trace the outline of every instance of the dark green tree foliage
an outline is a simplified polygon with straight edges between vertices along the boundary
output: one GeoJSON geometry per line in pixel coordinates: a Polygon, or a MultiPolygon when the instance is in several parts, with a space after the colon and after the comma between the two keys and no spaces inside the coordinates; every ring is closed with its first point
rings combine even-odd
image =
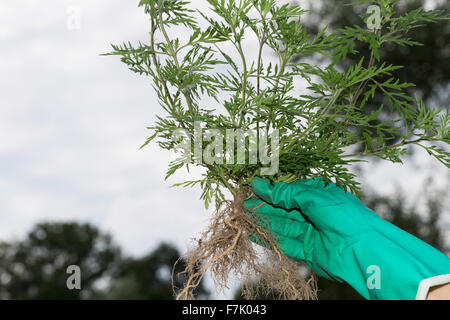
{"type": "Polygon", "coordinates": [[[30,231],[25,240],[19,242],[5,243],[0,243],[0,299],[75,299],[88,298],[94,291],[94,284],[100,279],[111,273],[120,256],[120,250],[112,241],[110,236],[102,233],[96,228],[88,224],[66,223],[43,223],[37,225],[30,231]],[[68,290],[66,282],[69,276],[66,272],[69,265],[78,265],[81,270],[81,290],[68,290]]]}
{"type": "MultiPolygon", "coordinates": [[[[185,277],[176,275],[185,269],[185,262],[181,259],[177,262],[180,256],[178,250],[171,245],[162,242],[156,249],[146,256],[139,258],[131,258],[124,261],[120,268],[119,272],[115,274],[108,287],[100,293],[97,298],[109,299],[158,300],[164,299],[165,300],[174,299],[174,295],[173,286],[179,289],[186,280],[185,277]],[[172,282],[172,271],[174,275],[172,282]]],[[[196,288],[196,296],[201,299],[209,297],[209,293],[203,282],[196,288]]]]}
{"type": "MultiPolygon", "coordinates": [[[[173,284],[171,276],[172,270],[176,274],[184,269],[186,263],[181,259],[175,264],[180,255],[176,248],[168,244],[162,243],[153,251],[141,258],[125,258],[121,253],[120,247],[113,242],[111,237],[90,224],[69,223],[42,223],[37,225],[31,230],[23,241],[0,243],[0,300],[5,299],[174,299],[172,284],[179,288],[185,280],[182,276],[173,276],[173,284]],[[79,265],[81,272],[81,290],[69,290],[66,284],[67,278],[71,275],[66,273],[68,265],[79,265]]],[[[196,292],[199,298],[207,298],[209,294],[202,281],[196,292]]]]}
{"type": "Polygon", "coordinates": [[[367,205],[384,219],[388,220],[395,225],[412,234],[439,250],[447,254],[450,253],[450,249],[445,237],[449,229],[449,224],[443,219],[444,215],[448,213],[449,208],[443,207],[448,195],[448,188],[436,191],[436,190],[428,191],[425,185],[433,185],[433,180],[429,178],[423,188],[425,201],[425,209],[420,209],[417,202],[406,196],[407,193],[399,188],[397,195],[390,197],[373,194],[369,195],[366,200],[367,205]]]}
{"type": "MultiPolygon", "coordinates": [[[[446,20],[440,20],[433,23],[422,23],[419,27],[411,28],[406,34],[415,45],[411,46],[406,43],[384,43],[379,52],[381,59],[389,64],[405,67],[394,71],[391,73],[403,83],[412,83],[416,85],[404,89],[412,96],[417,96],[430,105],[437,107],[448,108],[450,99],[450,23],[446,20]]],[[[361,28],[365,28],[365,22],[358,15],[363,14],[367,6],[361,6],[342,5],[352,1],[332,0],[323,1],[308,15],[303,23],[317,32],[326,25],[333,30],[338,30],[350,25],[357,25],[361,28]]],[[[395,11],[400,15],[405,17],[419,15],[425,4],[426,0],[401,0],[395,3],[395,11]]],[[[354,44],[357,53],[348,55],[346,60],[340,62],[339,66],[344,69],[358,62],[360,55],[370,56],[371,52],[370,44],[366,41],[358,41],[354,44]]],[[[375,91],[373,98],[367,102],[363,112],[368,114],[377,110],[381,104],[390,104],[382,91],[375,91]]],[[[395,114],[385,107],[376,119],[371,120],[372,128],[366,128],[371,134],[376,135],[375,128],[387,118],[394,118],[395,114]]],[[[394,145],[401,141],[401,136],[393,131],[388,133],[387,145],[394,145]]],[[[450,11],[450,1],[436,2],[436,10],[450,11]]],[[[297,55],[294,60],[299,61],[305,58],[297,55]]],[[[364,146],[360,144],[359,151],[363,150],[364,146]]],[[[320,61],[324,57],[316,56],[320,61]]],[[[402,123],[396,123],[397,126],[402,126],[402,123]]],[[[408,150],[413,152],[413,148],[408,150]]]]}
{"type": "MultiPolygon", "coordinates": [[[[442,20],[435,23],[427,23],[408,32],[409,37],[424,45],[415,47],[396,45],[388,45],[380,52],[382,59],[393,65],[403,65],[407,67],[397,70],[394,74],[403,82],[411,82],[417,85],[412,90],[420,95],[425,101],[445,107],[449,107],[450,63],[450,25],[448,21],[442,20]]],[[[347,6],[341,5],[351,1],[335,0],[328,0],[320,2],[320,8],[316,7],[306,19],[309,28],[317,31],[325,25],[334,30],[351,25],[359,25],[364,28],[364,23],[357,15],[363,13],[365,7],[347,6]]],[[[396,11],[403,16],[408,12],[424,7],[426,0],[400,0],[396,6],[396,11]]],[[[436,1],[435,9],[450,12],[450,1],[436,1]]],[[[365,55],[370,55],[369,47],[363,43],[358,43],[358,50],[365,55]]],[[[350,62],[353,56],[349,56],[350,62]]]]}

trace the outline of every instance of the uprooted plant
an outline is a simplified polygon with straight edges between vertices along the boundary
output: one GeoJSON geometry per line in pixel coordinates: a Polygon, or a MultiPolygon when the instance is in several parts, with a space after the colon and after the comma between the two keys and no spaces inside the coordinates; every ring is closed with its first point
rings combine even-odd
{"type": "Polygon", "coordinates": [[[195,9],[189,2],[181,0],[142,0],[139,5],[145,9],[150,25],[149,39],[146,43],[114,45],[110,55],[119,55],[132,71],[150,77],[166,116],[158,116],[152,134],[143,147],[155,139],[161,148],[172,151],[182,148],[184,152],[175,160],[170,162],[166,179],[183,167],[202,166],[205,170],[201,179],[176,184],[185,187],[200,186],[206,209],[214,201],[216,209],[209,228],[198,239],[195,247],[188,254],[185,286],[177,292],[177,298],[193,298],[193,291],[209,269],[219,289],[226,287],[231,273],[245,281],[260,276],[263,289],[274,290],[284,299],[315,299],[314,278],[305,279],[298,265],[279,250],[277,242],[264,221],[244,210],[243,201],[251,195],[250,183],[253,177],[264,175],[271,180],[288,182],[319,176],[332,180],[350,192],[358,194],[359,185],[350,169],[351,165],[366,155],[400,163],[409,145],[420,146],[449,168],[450,155],[439,143],[449,144],[449,112],[431,108],[417,98],[407,95],[404,90],[414,84],[401,82],[395,78],[395,71],[401,67],[381,62],[380,51],[386,44],[414,46],[419,44],[406,35],[421,24],[449,18],[441,11],[425,11],[420,8],[400,17],[395,12],[396,0],[362,0],[353,4],[370,7],[361,17],[368,27],[350,26],[330,33],[326,28],[311,36],[300,19],[308,12],[293,4],[278,5],[275,0],[214,0],[196,1],[196,5],[209,4],[210,11],[195,9]],[[344,68],[342,63],[348,55],[358,55],[357,46],[361,43],[369,44],[371,51],[370,57],[360,57],[359,62],[344,68]],[[375,112],[367,112],[364,107],[379,92],[383,93],[386,103],[375,112]],[[255,236],[264,243],[264,248],[252,243],[255,236]],[[223,150],[223,139],[227,136],[227,149],[223,150]],[[227,200],[226,191],[233,197],[227,200]],[[269,158],[272,168],[267,168],[269,158]]]}

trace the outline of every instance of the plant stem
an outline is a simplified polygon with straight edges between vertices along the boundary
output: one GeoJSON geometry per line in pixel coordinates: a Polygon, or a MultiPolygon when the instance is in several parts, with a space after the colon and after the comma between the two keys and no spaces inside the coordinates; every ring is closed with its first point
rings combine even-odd
{"type": "MultiPolygon", "coordinates": [[[[351,105],[355,105],[357,102],[363,90],[367,84],[369,80],[370,79],[366,79],[360,84],[357,90],[350,103],[351,105]]],[[[375,59],[374,50],[372,50],[371,53],[368,69],[372,68],[373,67],[375,63],[375,59]]]]}
{"type": "Polygon", "coordinates": [[[236,189],[229,184],[228,180],[224,175],[220,166],[217,166],[216,169],[221,181],[222,181],[225,186],[233,195],[233,196],[236,195],[236,189]]]}
{"type": "MultiPolygon", "coordinates": [[[[286,64],[286,55],[287,47],[283,55],[279,57],[280,61],[280,69],[277,76],[276,82],[274,86],[274,91],[275,93],[278,88],[279,84],[281,77],[281,76],[284,72],[286,64]]],[[[272,123],[273,113],[273,109],[271,105],[270,109],[270,113],[268,121],[266,128],[266,135],[268,135],[268,132],[272,123]]]]}
{"type": "Polygon", "coordinates": [[[351,154],[340,156],[340,158],[360,157],[365,156],[369,156],[374,155],[381,152],[390,150],[403,146],[411,144],[415,144],[422,141],[426,141],[429,139],[422,137],[415,140],[413,140],[407,141],[403,139],[400,143],[390,146],[386,148],[380,148],[376,150],[369,152],[363,152],[351,154]]]}
{"type": "MultiPolygon", "coordinates": [[[[162,78],[159,72],[157,67],[158,63],[156,59],[156,56],[154,42],[154,34],[156,30],[155,22],[152,16],[151,21],[150,43],[151,50],[151,54],[154,66],[155,66],[157,75],[158,75],[158,79],[157,79],[162,85],[164,89],[166,95],[169,101],[170,107],[171,105],[171,111],[175,114],[179,115],[178,114],[175,107],[174,100],[167,86],[167,85],[166,81],[162,78]]],[[[187,127],[183,121],[178,118],[177,120],[184,129],[187,129],[187,127]]]]}
{"type": "Polygon", "coordinates": [[[239,53],[242,61],[243,67],[243,73],[242,94],[242,100],[241,113],[239,123],[239,127],[241,127],[244,119],[245,113],[246,99],[247,81],[248,75],[247,64],[245,56],[242,49],[241,42],[237,40],[237,35],[234,29],[233,28],[233,33],[234,33],[237,44],[233,41],[233,42],[239,53]]]}
{"type": "Polygon", "coordinates": [[[265,38],[264,33],[259,44],[259,48],[257,66],[257,95],[261,94],[260,93],[260,89],[261,71],[262,53],[265,42],[265,38]]]}
{"type": "MultiPolygon", "coordinates": [[[[160,1],[158,1],[159,22],[159,26],[161,31],[163,34],[166,41],[172,57],[178,70],[180,70],[180,66],[175,49],[174,49],[166,31],[164,25],[162,17],[162,9],[160,5],[160,1]]],[[[191,97],[185,91],[180,88],[180,90],[183,94],[186,100],[189,109],[192,116],[194,116],[195,115],[194,110],[192,103],[191,97]]]]}
{"type": "Polygon", "coordinates": [[[292,147],[293,147],[295,143],[299,143],[304,136],[312,129],[316,126],[319,121],[327,114],[329,110],[335,103],[339,97],[343,90],[344,89],[338,89],[333,95],[332,97],[323,111],[320,116],[317,117],[315,121],[304,130],[300,136],[290,142],[287,146],[285,150],[283,150],[282,154],[289,152],[292,147]]]}
{"type": "MultiPolygon", "coordinates": [[[[261,75],[262,69],[261,71],[262,65],[261,67],[262,59],[262,53],[265,42],[265,35],[263,32],[262,38],[259,44],[259,48],[257,66],[257,93],[258,97],[260,93],[260,87],[261,75]]],[[[259,113],[258,111],[257,122],[257,144],[259,147],[259,134],[260,128],[259,117],[259,113]]]]}
{"type": "MultiPolygon", "coordinates": [[[[369,80],[367,79],[360,84],[350,102],[350,105],[355,105],[357,102],[363,90],[367,84],[369,80]]],[[[326,144],[325,145],[327,149],[328,147],[338,133],[335,129],[333,132],[327,140],[326,144]]],[[[373,67],[375,63],[375,57],[374,52],[372,49],[369,63],[368,68],[369,69],[373,67]]],[[[344,122],[344,126],[347,126],[349,123],[349,119],[348,119],[344,122]]]]}

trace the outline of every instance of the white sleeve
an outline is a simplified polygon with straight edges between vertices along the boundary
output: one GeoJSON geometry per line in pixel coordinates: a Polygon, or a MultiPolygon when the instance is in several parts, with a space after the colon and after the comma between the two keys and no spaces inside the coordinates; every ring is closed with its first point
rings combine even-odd
{"type": "Polygon", "coordinates": [[[419,284],[418,289],[415,300],[425,300],[431,287],[445,284],[450,283],[450,274],[445,274],[447,275],[441,275],[429,278],[422,280],[419,284]]]}

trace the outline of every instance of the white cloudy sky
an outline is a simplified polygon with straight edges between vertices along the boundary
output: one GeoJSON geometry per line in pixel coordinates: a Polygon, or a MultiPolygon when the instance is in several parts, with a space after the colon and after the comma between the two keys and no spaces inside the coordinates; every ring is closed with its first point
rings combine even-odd
{"type": "MultiPolygon", "coordinates": [[[[199,198],[199,189],[185,190],[169,188],[170,183],[181,181],[183,177],[179,175],[169,182],[163,182],[168,156],[153,145],[139,152],[138,148],[149,134],[145,127],[152,124],[158,105],[148,79],[136,76],[127,70],[117,58],[98,56],[109,50],[109,44],[129,40],[147,39],[147,19],[135,1],[115,0],[15,0],[0,2],[0,240],[19,239],[36,222],[44,220],[73,220],[88,221],[111,233],[129,254],[142,255],[154,248],[161,241],[170,241],[184,252],[189,242],[206,224],[208,217],[199,198]],[[81,9],[81,28],[75,31],[68,28],[70,6],[81,9]]],[[[429,174],[433,175],[437,184],[444,185],[448,180],[447,170],[434,160],[420,156],[406,166],[386,164],[376,168],[366,165],[365,184],[382,193],[392,193],[400,184],[413,197],[420,195],[420,181],[429,174]]]]}

